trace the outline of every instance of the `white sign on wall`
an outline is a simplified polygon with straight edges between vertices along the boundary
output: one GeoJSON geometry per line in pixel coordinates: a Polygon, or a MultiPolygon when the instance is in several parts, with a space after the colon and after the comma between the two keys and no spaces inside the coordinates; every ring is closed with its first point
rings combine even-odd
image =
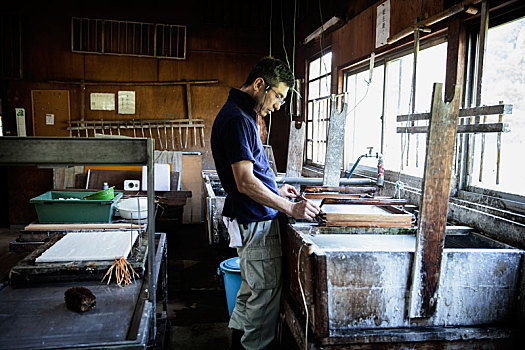
{"type": "Polygon", "coordinates": [[[376,43],[375,47],[377,48],[386,44],[387,44],[387,40],[390,35],[390,0],[388,0],[377,6],[376,27],[376,43]]]}
{"type": "Polygon", "coordinates": [[[107,110],[105,111],[115,110],[115,94],[113,93],[91,93],[90,96],[90,106],[91,110],[107,110]]]}
{"type": "Polygon", "coordinates": [[[118,113],[121,114],[135,114],[135,91],[119,91],[118,94],[118,113]]]}
{"type": "Polygon", "coordinates": [[[46,125],[54,125],[54,114],[47,114],[45,115],[46,121],[46,125]]]}

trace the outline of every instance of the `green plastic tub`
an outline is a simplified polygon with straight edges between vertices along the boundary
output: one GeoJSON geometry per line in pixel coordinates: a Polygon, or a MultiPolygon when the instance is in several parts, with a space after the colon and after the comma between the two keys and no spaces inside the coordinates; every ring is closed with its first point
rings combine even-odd
{"type": "Polygon", "coordinates": [[[78,192],[56,191],[50,191],[29,200],[34,204],[40,223],[107,223],[111,221],[116,203],[122,196],[123,192],[116,192],[115,197],[111,200],[87,200],[82,197],[97,192],[78,192]]]}

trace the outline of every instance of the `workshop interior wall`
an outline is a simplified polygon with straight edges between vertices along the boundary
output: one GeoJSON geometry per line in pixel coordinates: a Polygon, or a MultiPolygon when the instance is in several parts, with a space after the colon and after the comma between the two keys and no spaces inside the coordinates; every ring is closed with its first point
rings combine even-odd
{"type": "MultiPolygon", "coordinates": [[[[81,120],[81,81],[116,82],[115,86],[99,85],[86,85],[84,92],[84,120],[155,119],[183,119],[187,117],[185,85],[151,86],[138,85],[144,82],[219,80],[216,84],[195,85],[191,86],[192,118],[204,119],[204,133],[205,147],[201,145],[199,135],[195,146],[192,137],[183,151],[203,152],[203,169],[214,169],[209,142],[212,123],[217,113],[224,102],[231,87],[240,87],[252,66],[263,56],[267,54],[267,43],[264,27],[259,27],[262,23],[255,12],[266,11],[266,5],[240,5],[231,13],[211,2],[199,2],[203,8],[191,3],[163,4],[154,3],[142,6],[107,4],[97,1],[89,5],[54,2],[26,7],[12,5],[11,11],[21,17],[22,59],[22,79],[0,81],[4,96],[4,109],[3,114],[5,135],[16,135],[14,108],[25,108],[26,114],[27,135],[33,135],[31,90],[69,90],[71,120],[81,120]],[[71,17],[101,18],[117,20],[187,25],[187,58],[182,60],[76,53],[71,52],[71,17]],[[113,111],[90,110],[90,93],[115,93],[119,91],[136,91],[136,113],[132,115],[123,115],[113,111]],[[118,86],[118,82],[131,84],[118,86]]],[[[67,125],[53,125],[59,135],[67,125]]],[[[152,130],[157,144],[156,149],[161,149],[156,130],[152,130]]],[[[161,139],[165,147],[165,134],[161,133],[161,139]]],[[[137,136],[142,136],[141,130],[136,130],[137,136]]],[[[133,136],[133,132],[129,131],[124,135],[133,136]]]]}
{"type": "MultiPolygon", "coordinates": [[[[218,84],[192,85],[192,117],[204,120],[204,148],[197,136],[197,144],[191,139],[184,151],[203,152],[203,169],[214,169],[209,143],[212,121],[226,99],[229,89],[241,85],[250,69],[261,57],[269,54],[269,35],[272,35],[272,55],[284,59],[292,59],[292,6],[286,3],[273,9],[274,15],[271,29],[268,20],[270,9],[268,4],[221,4],[211,1],[166,4],[154,3],[138,7],[122,2],[107,4],[98,0],[87,5],[56,1],[28,6],[10,4],[6,10],[21,17],[22,79],[1,81],[4,98],[4,127],[7,134],[15,135],[14,108],[25,108],[28,135],[32,135],[31,90],[69,90],[71,120],[79,120],[82,114],[81,107],[82,92],[79,82],[87,81],[134,83],[191,80],[218,80],[218,84]],[[183,60],[71,53],[71,17],[78,17],[187,25],[187,59],[183,60]],[[286,53],[282,47],[281,25],[284,26],[286,53]],[[279,16],[281,10],[285,16],[283,25],[279,16]]],[[[340,1],[324,4],[322,17],[316,1],[298,0],[297,13],[295,75],[304,79],[307,60],[320,51],[321,45],[333,51],[333,72],[345,65],[367,57],[373,49],[375,9],[383,1],[340,1]],[[327,33],[321,43],[319,38],[305,45],[300,44],[305,37],[321,25],[321,17],[326,21],[333,16],[346,18],[347,22],[332,34],[327,33]]],[[[178,119],[187,117],[185,86],[180,85],[160,86],[125,85],[105,86],[87,85],[84,91],[84,116],[85,120],[150,119],[178,119]],[[136,113],[132,115],[120,115],[115,111],[94,111],[89,108],[89,93],[98,92],[116,93],[120,91],[136,91],[136,113]]],[[[420,15],[425,19],[443,9],[443,0],[436,0],[416,6],[413,2],[401,1],[392,2],[391,30],[393,34],[411,25],[412,19],[420,15]]],[[[272,116],[269,141],[273,148],[278,171],[285,171],[290,121],[288,105],[272,116]]],[[[333,92],[337,86],[337,74],[333,74],[333,92]]],[[[165,135],[161,134],[162,144],[166,144],[165,135]]],[[[52,127],[64,129],[66,125],[57,125],[52,127]]],[[[157,133],[157,149],[161,149],[157,133]]],[[[137,129],[137,137],[143,134],[137,129]]],[[[133,136],[130,130],[126,135],[133,136]]]]}

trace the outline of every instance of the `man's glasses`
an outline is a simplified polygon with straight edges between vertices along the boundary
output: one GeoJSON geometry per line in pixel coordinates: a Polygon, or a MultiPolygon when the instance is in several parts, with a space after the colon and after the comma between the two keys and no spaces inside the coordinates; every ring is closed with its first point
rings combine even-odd
{"type": "Polygon", "coordinates": [[[285,105],[285,96],[281,95],[279,92],[275,91],[273,87],[271,87],[265,80],[265,83],[275,95],[278,100],[278,102],[280,105],[281,107],[284,103],[285,105]]]}
{"type": "Polygon", "coordinates": [[[285,105],[285,97],[284,97],[279,93],[272,88],[274,87],[270,87],[270,88],[274,93],[278,99],[278,101],[281,107],[284,103],[285,105]]]}

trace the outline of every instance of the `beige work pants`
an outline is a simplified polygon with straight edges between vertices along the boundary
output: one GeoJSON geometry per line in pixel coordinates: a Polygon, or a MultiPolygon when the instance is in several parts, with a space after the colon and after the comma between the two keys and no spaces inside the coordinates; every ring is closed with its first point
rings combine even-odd
{"type": "Polygon", "coordinates": [[[281,290],[282,254],[278,219],[239,225],[243,243],[243,247],[237,249],[240,260],[240,268],[242,280],[240,288],[236,298],[236,304],[228,326],[245,332],[240,342],[246,350],[266,349],[274,339],[279,314],[281,290]]]}

